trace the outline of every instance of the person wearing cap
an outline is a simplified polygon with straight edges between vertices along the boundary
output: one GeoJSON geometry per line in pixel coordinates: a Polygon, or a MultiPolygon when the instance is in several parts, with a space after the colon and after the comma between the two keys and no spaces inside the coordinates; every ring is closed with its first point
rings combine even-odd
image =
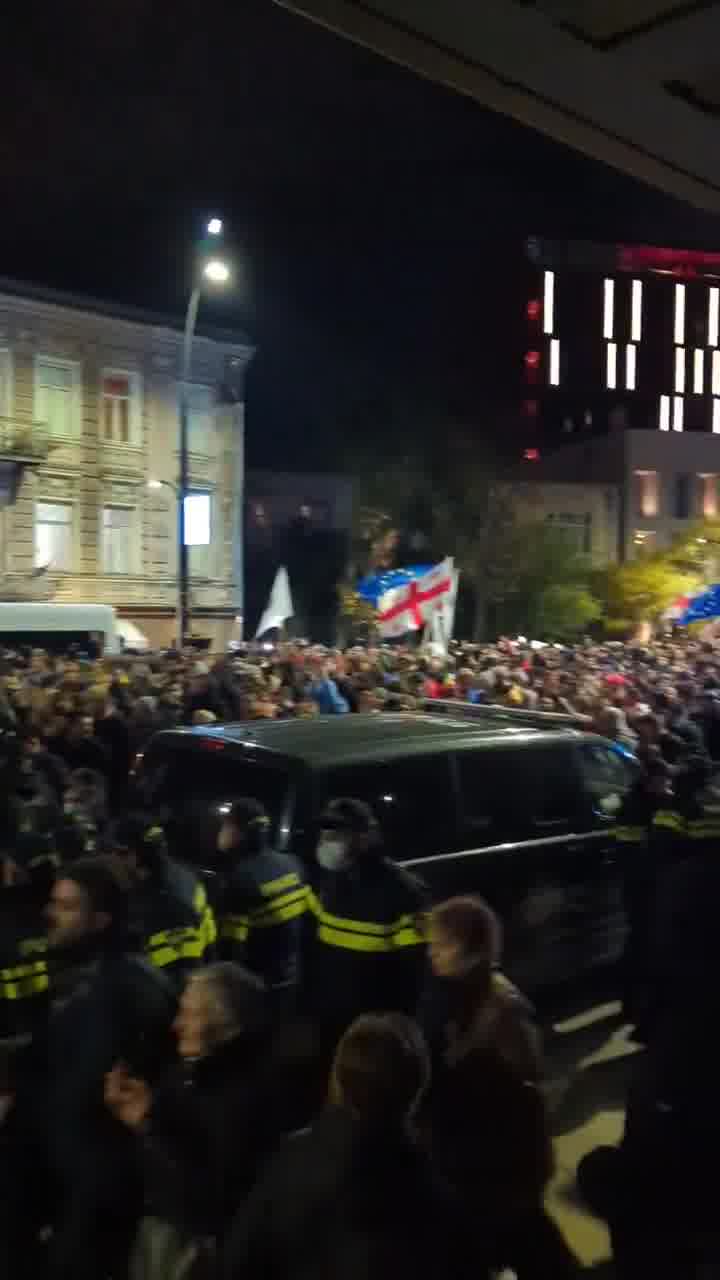
{"type": "Polygon", "coordinates": [[[317,871],[309,896],[311,926],[304,979],[304,1001],[312,1017],[325,1027],[330,1037],[341,1035],[354,1017],[375,1010],[414,1012],[422,985],[425,961],[424,912],[428,898],[423,884],[386,856],[379,826],[370,806],[356,798],[333,799],[321,817],[316,855],[317,871]]]}
{"type": "Polygon", "coordinates": [[[204,884],[192,871],[169,857],[163,828],[142,813],[133,813],[111,825],[107,848],[121,861],[130,883],[130,922],[146,956],[155,967],[162,968],[179,986],[190,971],[211,959],[217,935],[214,917],[204,884]]]}
{"type": "Polygon", "coordinates": [[[128,926],[128,893],[115,865],[108,858],[82,859],[58,872],[47,909],[49,1000],[48,1018],[19,1062],[17,1093],[8,1137],[23,1151],[31,1185],[25,1185],[19,1176],[0,1192],[0,1245],[13,1259],[26,1256],[40,1228],[52,1225],[48,1271],[59,1280],[94,1280],[122,1265],[139,1208],[139,1189],[127,1137],[122,1127],[111,1121],[104,1107],[104,1078],[117,1062],[137,1059],[141,1054],[147,1063],[166,1063],[172,1050],[172,1023],[176,1008],[175,991],[163,975],[130,949],[128,926]]]}
{"type": "Polygon", "coordinates": [[[269,842],[270,820],[263,806],[251,797],[235,800],[223,818],[216,845],[222,861],[220,876],[222,885],[218,909],[218,948],[221,958],[238,963],[251,970],[267,984],[276,1011],[289,1012],[294,1003],[299,981],[302,937],[302,919],[307,909],[307,888],[301,866],[295,858],[272,849],[269,842]]]}

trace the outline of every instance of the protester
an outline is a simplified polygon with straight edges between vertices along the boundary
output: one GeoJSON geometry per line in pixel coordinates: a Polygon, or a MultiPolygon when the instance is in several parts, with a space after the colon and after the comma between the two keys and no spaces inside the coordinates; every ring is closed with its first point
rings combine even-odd
{"type": "Polygon", "coordinates": [[[221,1275],[225,1280],[355,1280],[392,1280],[405,1275],[435,1280],[437,1276],[481,1280],[489,1274],[484,1259],[484,1225],[482,1219],[466,1220],[451,1194],[435,1178],[414,1137],[414,1117],[430,1076],[427,1051],[416,1024],[398,1014],[362,1016],[348,1029],[337,1048],[330,1083],[330,1104],[307,1133],[292,1138],[276,1156],[238,1213],[224,1253],[221,1275]]]}
{"type": "Polygon", "coordinates": [[[423,1121],[434,1160],[472,1212],[481,1213],[488,1223],[487,1245],[494,1265],[512,1267],[521,1278],[575,1275],[575,1263],[543,1209],[543,1195],[552,1170],[552,1152],[543,1096],[539,1087],[542,1071],[538,1036],[528,1003],[497,970],[501,956],[500,923],[481,898],[456,897],[435,908],[430,915],[429,929],[432,976],[420,1016],[433,1051],[433,1082],[426,1101],[423,1121]]]}
{"type": "Polygon", "coordinates": [[[183,993],[175,1026],[179,1063],[160,1081],[143,1077],[143,1061],[117,1063],[106,1079],[105,1101],[112,1114],[136,1135],[144,1177],[144,1223],[135,1248],[132,1276],[166,1276],[171,1252],[176,1258],[222,1240],[231,1218],[252,1187],[261,1164],[282,1136],[283,1100],[272,1068],[269,1034],[270,1019],[263,982],[234,964],[218,963],[191,975],[183,993]]]}

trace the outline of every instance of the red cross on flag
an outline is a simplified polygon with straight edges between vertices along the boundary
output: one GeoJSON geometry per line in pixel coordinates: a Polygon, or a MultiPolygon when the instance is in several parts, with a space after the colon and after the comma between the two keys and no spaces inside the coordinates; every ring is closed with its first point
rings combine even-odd
{"type": "Polygon", "coordinates": [[[454,585],[454,573],[451,560],[446,560],[421,577],[386,592],[378,601],[377,623],[381,634],[386,637],[398,637],[410,631],[423,628],[436,610],[444,608],[450,598],[454,585]]]}

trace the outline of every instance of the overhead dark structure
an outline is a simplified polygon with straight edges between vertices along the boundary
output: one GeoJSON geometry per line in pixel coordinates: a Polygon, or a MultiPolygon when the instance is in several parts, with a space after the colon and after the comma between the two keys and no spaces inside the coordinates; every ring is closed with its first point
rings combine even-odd
{"type": "Polygon", "coordinates": [[[295,11],[383,55],[616,168],[706,210],[720,210],[720,0],[373,0],[274,0],[284,8],[295,11]]]}

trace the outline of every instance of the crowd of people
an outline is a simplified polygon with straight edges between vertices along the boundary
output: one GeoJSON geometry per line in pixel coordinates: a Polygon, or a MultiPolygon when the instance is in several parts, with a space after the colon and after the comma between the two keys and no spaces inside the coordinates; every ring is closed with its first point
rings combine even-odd
{"type": "Polygon", "coordinates": [[[505,640],[491,646],[455,645],[450,652],[370,645],[341,652],[298,643],[242,649],[214,660],[189,652],[103,660],[33,651],[4,654],[0,683],[0,1216],[0,1246],[7,1274],[82,1280],[261,1276],[359,1280],[408,1273],[482,1277],[510,1269],[522,1280],[575,1275],[576,1261],[542,1205],[552,1163],[540,1040],[531,1006],[501,973],[501,926],[484,901],[468,896],[433,905],[422,883],[394,863],[371,810],[353,796],[333,801],[318,822],[313,867],[272,849],[268,816],[255,798],[239,796],[220,822],[214,866],[194,869],[175,860],[158,816],[141,808],[133,787],[132,761],[159,729],[235,720],[420,710],[427,699],[560,713],[633,749],[642,767],[617,819],[617,839],[628,855],[627,904],[631,929],[625,967],[625,1007],[647,1049],[630,1096],[628,1130],[620,1150],[599,1152],[581,1173],[583,1192],[610,1223],[621,1275],[641,1274],[649,1256],[661,1267],[674,1255],[653,1216],[663,1212],[683,1243],[713,1220],[694,1189],[677,1208],[675,1171],[692,1150],[712,1153],[713,1055],[706,1049],[708,965],[712,961],[719,820],[708,797],[712,758],[720,756],[720,654],[711,642],[668,640],[645,646],[580,644],[571,648],[505,640]],[[696,1053],[708,1064],[698,1088],[696,1053]]]}

